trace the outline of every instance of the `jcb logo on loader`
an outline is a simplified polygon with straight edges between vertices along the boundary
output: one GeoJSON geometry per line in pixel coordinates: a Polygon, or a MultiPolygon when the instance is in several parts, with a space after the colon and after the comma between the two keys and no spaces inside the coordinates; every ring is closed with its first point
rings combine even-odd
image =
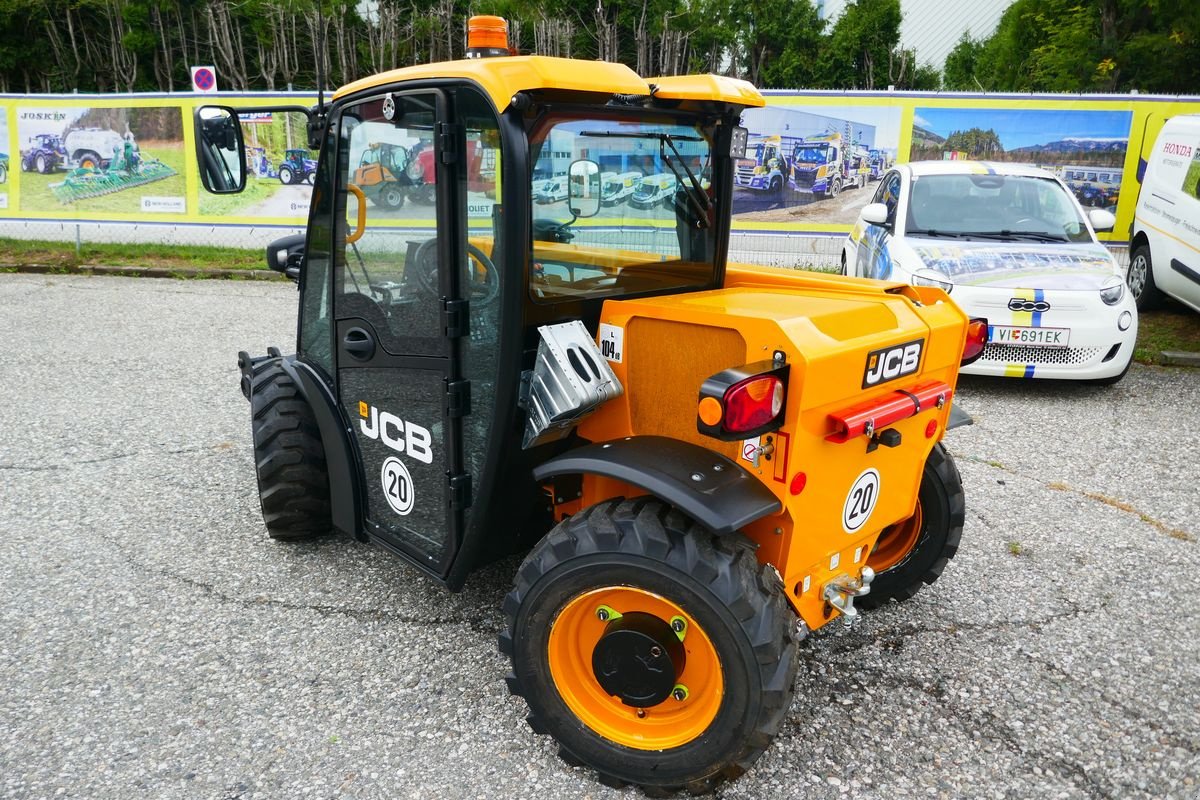
{"type": "Polygon", "coordinates": [[[862,385],[863,389],[914,373],[918,370],[924,339],[914,341],[872,351],[868,355],[862,385]]]}
{"type": "Polygon", "coordinates": [[[360,430],[367,437],[380,440],[386,445],[399,453],[406,453],[413,458],[427,464],[432,464],[431,435],[428,429],[414,423],[402,420],[389,412],[381,412],[375,407],[359,400],[360,430]]]}

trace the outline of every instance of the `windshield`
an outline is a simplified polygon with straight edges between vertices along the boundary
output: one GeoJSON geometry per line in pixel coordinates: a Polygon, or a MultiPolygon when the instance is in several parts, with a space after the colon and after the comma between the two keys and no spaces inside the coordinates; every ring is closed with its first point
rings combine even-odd
{"type": "MultiPolygon", "coordinates": [[[[553,116],[529,133],[536,175],[566,173],[574,160],[595,161],[603,175],[598,213],[579,220],[570,210],[566,181],[552,198],[538,192],[541,182],[533,180],[533,271],[530,290],[536,300],[549,301],[566,298],[597,297],[709,287],[715,276],[716,202],[709,192],[712,129],[691,118],[627,111],[615,116],[553,116]]],[[[585,195],[575,206],[587,208],[585,184],[571,190],[585,195]]]]}
{"type": "Polygon", "coordinates": [[[980,174],[919,175],[912,178],[905,231],[906,235],[917,236],[1019,241],[1070,242],[1092,242],[1092,237],[1071,196],[1056,180],[1044,177],[980,174]]]}
{"type": "Polygon", "coordinates": [[[795,153],[794,160],[803,163],[825,163],[827,156],[826,156],[828,145],[822,145],[818,146],[805,146],[796,148],[795,153]]]}

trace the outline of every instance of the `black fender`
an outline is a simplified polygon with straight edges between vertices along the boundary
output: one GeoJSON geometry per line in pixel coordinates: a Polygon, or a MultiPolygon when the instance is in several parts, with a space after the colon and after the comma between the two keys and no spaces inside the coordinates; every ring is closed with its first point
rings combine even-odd
{"type": "Polygon", "coordinates": [[[311,409],[317,422],[325,454],[331,501],[331,515],[334,528],[365,542],[368,538],[361,526],[362,493],[356,479],[357,469],[355,454],[351,449],[352,431],[347,425],[326,383],[310,365],[298,360],[295,355],[281,356],[277,348],[268,348],[268,356],[251,357],[245,352],[239,353],[238,365],[242,372],[242,390],[248,400],[250,391],[250,373],[258,363],[271,358],[277,359],[311,409]]]}
{"type": "Polygon", "coordinates": [[[533,470],[534,478],[540,482],[563,474],[591,474],[615,479],[634,485],[675,507],[716,534],[730,534],[761,518],[782,511],[782,503],[763,483],[732,460],[699,445],[660,436],[636,436],[609,442],[586,445],[544,462],[533,470]]]}

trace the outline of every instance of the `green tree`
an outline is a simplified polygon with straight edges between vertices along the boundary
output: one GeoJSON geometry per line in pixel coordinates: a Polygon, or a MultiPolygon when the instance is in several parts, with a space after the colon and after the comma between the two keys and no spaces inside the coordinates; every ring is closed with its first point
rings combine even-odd
{"type": "Polygon", "coordinates": [[[943,83],[945,89],[953,91],[977,91],[981,86],[976,77],[980,54],[984,43],[973,40],[968,32],[964,32],[957,45],[947,56],[944,64],[943,83]]]}
{"type": "Polygon", "coordinates": [[[889,68],[893,66],[893,57],[899,38],[901,18],[900,0],[858,0],[847,5],[833,26],[828,47],[824,49],[821,60],[824,83],[827,87],[853,89],[871,89],[885,87],[890,83],[897,83],[889,77],[889,68]]]}

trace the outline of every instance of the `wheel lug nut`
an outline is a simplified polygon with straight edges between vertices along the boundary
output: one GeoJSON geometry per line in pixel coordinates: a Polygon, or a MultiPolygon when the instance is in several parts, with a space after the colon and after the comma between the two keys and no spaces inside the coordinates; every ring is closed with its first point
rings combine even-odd
{"type": "Polygon", "coordinates": [[[660,647],[656,646],[652,646],[649,651],[651,658],[658,658],[662,655],[662,651],[660,647]]]}
{"type": "Polygon", "coordinates": [[[596,612],[598,618],[602,621],[607,621],[609,616],[608,611],[602,608],[596,612]]]}
{"type": "Polygon", "coordinates": [[[646,717],[646,713],[645,709],[643,709],[639,708],[636,713],[637,713],[638,718],[644,718],[646,717]]]}
{"type": "Polygon", "coordinates": [[[672,689],[672,697],[677,701],[681,702],[687,699],[689,692],[686,686],[678,684],[672,689]]]}
{"type": "Polygon", "coordinates": [[[677,633],[681,632],[685,629],[685,624],[683,620],[679,618],[675,618],[671,624],[672,629],[677,633]]]}

